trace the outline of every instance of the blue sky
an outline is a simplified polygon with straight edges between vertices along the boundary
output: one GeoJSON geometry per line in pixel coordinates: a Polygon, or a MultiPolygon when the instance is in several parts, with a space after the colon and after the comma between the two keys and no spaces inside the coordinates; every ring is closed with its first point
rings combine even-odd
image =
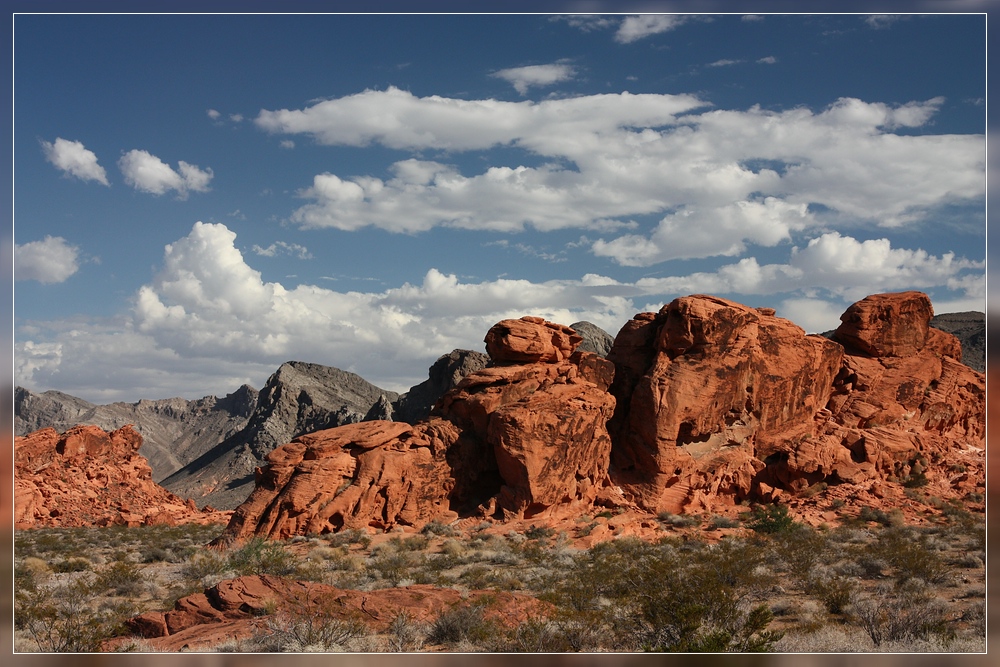
{"type": "Polygon", "coordinates": [[[689,293],[712,293],[755,306],[772,306],[810,332],[833,328],[848,304],[872,292],[920,289],[930,293],[937,312],[986,308],[986,63],[985,15],[342,16],[20,15],[14,21],[14,381],[33,390],[58,389],[96,402],[227,393],[245,381],[258,388],[282,361],[297,359],[348,369],[387,389],[403,390],[423,379],[432,360],[457,347],[480,349],[486,329],[500,319],[533,313],[565,324],[588,319],[614,334],[629,317],[689,293]]]}

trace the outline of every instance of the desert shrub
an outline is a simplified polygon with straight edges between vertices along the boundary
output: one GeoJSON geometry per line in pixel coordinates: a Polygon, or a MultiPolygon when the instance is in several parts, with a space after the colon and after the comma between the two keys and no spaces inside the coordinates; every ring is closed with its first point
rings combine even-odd
{"type": "Polygon", "coordinates": [[[885,511],[878,509],[865,506],[861,508],[857,517],[858,521],[863,523],[874,522],[888,527],[892,525],[892,521],[889,516],[885,511]]]}
{"type": "Polygon", "coordinates": [[[840,614],[845,612],[855,597],[857,586],[855,582],[849,578],[838,576],[818,579],[813,583],[812,590],[815,596],[822,601],[827,610],[833,614],[840,614]]]}
{"type": "Polygon", "coordinates": [[[773,617],[767,606],[751,604],[768,584],[760,569],[765,555],[762,545],[727,539],[711,547],[695,541],[651,544],[635,539],[620,539],[598,545],[577,557],[569,572],[546,591],[543,597],[557,605],[562,613],[560,619],[579,628],[602,628],[607,646],[628,650],[641,649],[660,651],[746,651],[766,650],[781,636],[766,629],[773,617]]]}
{"type": "Polygon", "coordinates": [[[455,529],[450,525],[442,523],[437,520],[432,520],[423,526],[421,533],[425,535],[434,535],[447,537],[451,537],[456,534],[455,529]]]}
{"type": "Polygon", "coordinates": [[[253,537],[239,548],[229,553],[227,559],[229,568],[241,575],[266,575],[287,576],[295,573],[298,565],[294,555],[289,552],[279,543],[267,540],[261,537],[253,537]]]}
{"type": "Polygon", "coordinates": [[[895,642],[916,639],[926,639],[932,635],[947,639],[955,636],[949,625],[946,608],[942,602],[924,593],[912,593],[896,594],[883,589],[873,596],[860,596],[855,598],[851,605],[851,615],[854,620],[868,635],[877,648],[885,642],[895,642]]]}
{"type": "Polygon", "coordinates": [[[389,581],[392,586],[397,586],[402,580],[410,578],[410,572],[421,565],[424,559],[417,554],[406,551],[397,551],[390,547],[377,550],[369,561],[370,570],[374,571],[381,578],[389,581]]]}
{"type": "Polygon", "coordinates": [[[430,540],[428,534],[422,533],[405,538],[393,537],[390,542],[399,550],[414,551],[423,551],[428,547],[430,540]]]}
{"type": "Polygon", "coordinates": [[[53,562],[51,567],[53,571],[62,573],[77,572],[82,572],[90,570],[93,565],[88,558],[76,556],[73,556],[53,562]]]}
{"type": "Polygon", "coordinates": [[[796,529],[788,528],[776,534],[773,542],[774,550],[790,573],[796,584],[803,588],[808,588],[807,583],[818,563],[829,559],[828,549],[830,545],[826,535],[800,524],[796,529]]]}
{"type": "Polygon", "coordinates": [[[532,653],[563,653],[576,650],[570,638],[560,624],[551,620],[533,618],[522,622],[515,626],[493,637],[487,644],[487,649],[492,652],[505,653],[521,652],[532,653]]]}
{"type": "Polygon", "coordinates": [[[50,573],[55,570],[44,560],[37,557],[27,557],[17,562],[15,566],[15,582],[20,586],[32,585],[41,580],[48,577],[50,573]]]}
{"type": "Polygon", "coordinates": [[[555,535],[555,529],[547,526],[536,527],[535,525],[531,525],[524,533],[525,537],[530,540],[546,540],[555,535]]]}
{"type": "Polygon", "coordinates": [[[882,530],[872,548],[878,556],[886,561],[896,572],[897,581],[902,583],[912,578],[919,579],[929,583],[941,583],[949,576],[949,569],[939,554],[929,547],[926,535],[916,534],[913,530],[905,528],[893,528],[882,530]]]}
{"type": "Polygon", "coordinates": [[[422,628],[410,618],[406,612],[400,611],[387,626],[387,647],[390,652],[404,652],[418,650],[422,647],[422,628]]]}
{"type": "Polygon", "coordinates": [[[348,546],[354,544],[359,544],[362,548],[367,549],[371,542],[371,537],[366,533],[359,529],[349,529],[340,532],[328,534],[326,538],[331,546],[335,547],[340,546],[348,546]]]}
{"type": "Polygon", "coordinates": [[[746,527],[758,533],[769,534],[777,534],[794,529],[796,524],[793,517],[788,512],[788,507],[781,504],[758,505],[749,513],[744,522],[746,527]]]}
{"type": "Polygon", "coordinates": [[[262,650],[278,652],[306,652],[350,650],[352,642],[370,634],[368,627],[356,614],[343,614],[343,609],[333,600],[313,593],[308,589],[291,598],[287,606],[268,616],[265,633],[255,638],[262,650]]]}
{"type": "Polygon", "coordinates": [[[118,632],[125,617],[115,613],[115,609],[93,610],[89,605],[92,595],[89,579],[81,578],[74,582],[53,587],[35,587],[16,590],[15,595],[15,627],[27,634],[41,652],[93,652],[99,650],[102,641],[118,632]]]}
{"type": "Polygon", "coordinates": [[[180,569],[181,575],[190,582],[205,587],[213,585],[224,578],[229,569],[228,559],[220,552],[213,550],[203,550],[193,554],[180,569]]]}
{"type": "Polygon", "coordinates": [[[136,596],[140,594],[146,585],[147,579],[139,565],[128,560],[120,559],[112,562],[97,571],[93,584],[93,591],[101,593],[110,593],[122,596],[136,596]]]}
{"type": "Polygon", "coordinates": [[[985,636],[987,631],[986,618],[986,605],[983,600],[962,611],[961,620],[969,624],[976,635],[980,636],[985,636]]]}
{"type": "Polygon", "coordinates": [[[496,623],[486,618],[485,613],[485,604],[477,603],[475,604],[459,604],[444,611],[433,621],[428,638],[431,643],[440,644],[454,644],[465,641],[475,644],[480,644],[488,641],[497,634],[496,623]]]}
{"type": "Polygon", "coordinates": [[[691,527],[701,524],[701,517],[693,515],[676,515],[670,512],[664,511],[657,514],[658,520],[675,527],[691,527]]]}
{"type": "Polygon", "coordinates": [[[734,528],[740,525],[739,521],[730,517],[719,515],[714,515],[709,521],[709,529],[734,528]]]}

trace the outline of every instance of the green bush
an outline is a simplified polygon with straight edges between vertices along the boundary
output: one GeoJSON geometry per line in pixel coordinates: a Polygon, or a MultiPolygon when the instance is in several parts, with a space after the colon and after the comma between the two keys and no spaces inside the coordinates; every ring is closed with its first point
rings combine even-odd
{"type": "Polygon", "coordinates": [[[121,596],[138,596],[146,585],[146,578],[141,568],[135,563],[125,560],[116,560],[97,571],[93,586],[94,592],[105,593],[109,592],[121,596]]]}
{"type": "Polygon", "coordinates": [[[796,523],[788,511],[788,506],[778,504],[771,505],[757,505],[745,520],[746,527],[756,532],[766,534],[776,534],[792,530],[796,527],[796,523]]]}
{"type": "Polygon", "coordinates": [[[448,537],[453,537],[456,533],[452,526],[442,523],[436,520],[432,520],[423,526],[420,533],[427,535],[434,535],[448,537]]]}
{"type": "Polygon", "coordinates": [[[264,575],[287,576],[295,573],[297,566],[296,558],[280,544],[261,537],[253,537],[242,546],[228,555],[228,567],[240,575],[264,575]]]}

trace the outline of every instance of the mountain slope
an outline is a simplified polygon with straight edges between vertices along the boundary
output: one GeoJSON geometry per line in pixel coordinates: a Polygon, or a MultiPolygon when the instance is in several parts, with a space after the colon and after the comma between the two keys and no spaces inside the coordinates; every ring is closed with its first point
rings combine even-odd
{"type": "Polygon", "coordinates": [[[177,398],[97,405],[67,394],[52,390],[37,394],[22,387],[15,387],[14,408],[15,435],[22,436],[49,426],[61,433],[78,424],[91,424],[110,432],[132,423],[144,439],[139,453],[149,461],[154,480],[158,482],[206,452],[220,442],[244,428],[257,401],[257,390],[245,385],[221,399],[211,395],[195,400],[177,398]]]}

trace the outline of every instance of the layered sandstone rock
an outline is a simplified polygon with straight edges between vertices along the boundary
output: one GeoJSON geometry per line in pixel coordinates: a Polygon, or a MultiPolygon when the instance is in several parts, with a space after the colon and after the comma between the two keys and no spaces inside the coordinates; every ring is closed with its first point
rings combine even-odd
{"type": "Polygon", "coordinates": [[[138,453],[143,439],[129,424],[110,433],[95,426],[76,426],[60,435],[55,429],[46,428],[15,439],[15,527],[145,525],[187,523],[226,523],[231,513],[211,510],[199,511],[193,502],[176,496],[152,481],[152,471],[146,459],[138,453]]]}
{"type": "Polygon", "coordinates": [[[761,480],[792,492],[821,481],[834,484],[847,483],[867,488],[887,486],[881,482],[916,485],[932,484],[945,498],[973,490],[984,474],[985,424],[985,377],[961,363],[961,348],[955,336],[927,326],[933,313],[928,298],[919,292],[873,295],[851,306],[833,337],[845,344],[846,353],[833,384],[834,391],[824,411],[818,413],[813,433],[787,450],[787,459],[775,461],[761,480]]]}
{"type": "Polygon", "coordinates": [[[655,314],[643,313],[624,326],[609,357],[619,371],[612,389],[619,405],[612,424],[614,477],[628,498],[647,510],[679,512],[709,496],[726,498],[730,501],[750,496],[755,476],[765,467],[764,459],[781,452],[787,442],[810,435],[814,414],[828,402],[843,353],[842,346],[817,336],[806,336],[800,328],[766,310],[758,310],[719,298],[698,295],[676,299],[655,314]]]}
{"type": "Polygon", "coordinates": [[[274,451],[258,474],[255,493],[237,511],[221,543],[257,534],[275,537],[353,527],[389,528],[472,517],[512,521],[557,521],[590,512],[597,505],[634,513],[727,511],[740,501],[795,501],[797,493],[820,483],[833,495],[876,505],[879,499],[902,497],[904,485],[928,484],[943,497],[962,496],[984,485],[985,382],[983,375],[959,363],[961,348],[954,336],[927,326],[933,313],[926,294],[908,293],[875,295],[850,307],[833,339],[810,335],[773,312],[702,294],[676,299],[656,313],[639,313],[620,330],[607,359],[577,349],[582,338],[569,328],[531,317],[499,322],[485,336],[492,365],[469,375],[438,401],[428,420],[412,425],[375,421],[312,433],[274,451]]]}
{"type": "Polygon", "coordinates": [[[534,317],[499,322],[486,336],[487,348],[495,365],[470,374],[437,403],[429,419],[412,426],[401,422],[370,421],[304,435],[268,454],[268,466],[258,470],[255,490],[238,509],[220,544],[257,534],[278,538],[295,534],[331,532],[347,527],[373,527],[384,530],[398,525],[420,526],[431,520],[450,521],[462,515],[521,517],[590,506],[606,479],[611,443],[605,426],[613,411],[614,399],[608,392],[614,366],[592,353],[574,352],[581,339],[567,328],[534,317]]]}

